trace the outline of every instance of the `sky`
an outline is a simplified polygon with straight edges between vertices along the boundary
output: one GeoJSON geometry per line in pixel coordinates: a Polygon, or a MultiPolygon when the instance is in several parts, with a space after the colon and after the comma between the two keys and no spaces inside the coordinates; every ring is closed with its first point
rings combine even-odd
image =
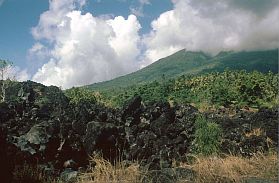
{"type": "Polygon", "coordinates": [[[12,72],[17,75],[18,80],[31,80],[48,85],[55,85],[65,89],[75,86],[81,86],[107,80],[133,72],[182,49],[194,51],[203,51],[209,54],[214,55],[221,51],[264,50],[278,48],[279,44],[279,0],[273,0],[135,0],[0,0],[0,59],[10,60],[16,65],[12,72]]]}

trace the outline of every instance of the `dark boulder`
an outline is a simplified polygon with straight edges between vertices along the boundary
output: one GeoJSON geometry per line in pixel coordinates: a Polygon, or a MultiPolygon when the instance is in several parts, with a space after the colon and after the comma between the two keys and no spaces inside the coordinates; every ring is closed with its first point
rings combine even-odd
{"type": "Polygon", "coordinates": [[[14,111],[11,109],[10,108],[8,103],[4,102],[0,102],[0,123],[2,123],[6,122],[10,119],[14,117],[14,111]]]}
{"type": "Polygon", "coordinates": [[[0,127],[0,162],[0,178],[1,182],[5,182],[7,183],[11,182],[12,178],[12,174],[13,166],[11,157],[10,156],[9,158],[8,149],[9,148],[6,140],[6,133],[4,129],[0,127]]]}
{"type": "Polygon", "coordinates": [[[123,121],[129,126],[136,125],[140,123],[140,114],[142,113],[141,104],[142,98],[140,96],[136,96],[129,101],[127,103],[123,108],[122,117],[121,116],[122,121],[123,121]]]}
{"type": "Polygon", "coordinates": [[[194,128],[193,130],[194,122],[192,119],[195,119],[198,112],[193,108],[189,106],[181,109],[177,108],[170,107],[169,104],[163,103],[157,103],[159,104],[154,104],[150,107],[147,106],[142,114],[142,121],[140,124],[125,128],[126,138],[129,144],[127,155],[128,159],[139,159],[148,164],[150,163],[150,167],[154,167],[152,169],[160,167],[171,167],[171,159],[179,159],[183,155],[188,152],[193,138],[194,128]],[[178,110],[182,116],[176,115],[178,110]]]}
{"type": "Polygon", "coordinates": [[[81,137],[79,135],[75,134],[71,134],[67,139],[63,139],[61,143],[60,142],[60,147],[57,149],[54,161],[54,165],[56,169],[60,169],[59,170],[70,166],[65,166],[69,160],[76,162],[74,168],[73,166],[69,167],[75,170],[79,167],[84,167],[88,164],[88,160],[89,156],[88,156],[82,143],[81,137]]]}
{"type": "Polygon", "coordinates": [[[226,153],[230,153],[239,154],[246,156],[250,156],[259,151],[262,152],[267,150],[271,147],[276,147],[278,144],[278,108],[268,109],[264,108],[255,113],[245,113],[241,111],[241,115],[237,114],[233,117],[208,115],[209,117],[212,116],[211,120],[217,122],[221,126],[223,133],[223,137],[221,148],[222,152],[226,153]]]}
{"type": "MultiPolygon", "coordinates": [[[[16,145],[23,151],[27,151],[31,154],[41,153],[45,152],[49,142],[51,142],[55,137],[58,138],[57,136],[59,132],[59,128],[58,121],[52,121],[50,122],[43,122],[35,125],[30,129],[28,133],[19,137],[17,142],[16,145]]],[[[57,143],[57,148],[59,147],[59,143],[57,143]]],[[[59,142],[61,140],[57,139],[55,139],[59,142]]]]}
{"type": "Polygon", "coordinates": [[[140,109],[142,98],[139,96],[137,96],[133,98],[129,101],[127,103],[123,108],[123,116],[125,116],[132,115],[139,107],[140,109]]]}
{"type": "Polygon", "coordinates": [[[80,120],[76,119],[78,120],[73,120],[72,123],[72,128],[74,131],[75,132],[80,135],[83,136],[81,135],[85,135],[86,131],[86,124],[87,126],[86,122],[82,121],[84,120],[80,120]]]}
{"type": "Polygon", "coordinates": [[[86,130],[86,134],[84,138],[84,146],[87,153],[87,154],[92,155],[94,151],[101,152],[104,157],[110,159],[115,159],[118,152],[121,147],[121,142],[122,140],[120,136],[119,138],[119,133],[118,129],[115,125],[111,123],[95,122],[88,122],[86,130]]]}
{"type": "Polygon", "coordinates": [[[75,171],[69,168],[65,169],[60,175],[60,180],[66,183],[72,183],[77,182],[78,171],[75,171]]]}

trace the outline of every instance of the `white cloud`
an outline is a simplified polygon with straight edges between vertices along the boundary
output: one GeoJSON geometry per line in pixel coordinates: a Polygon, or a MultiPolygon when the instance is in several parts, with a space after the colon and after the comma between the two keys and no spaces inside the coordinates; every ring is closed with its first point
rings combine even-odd
{"type": "Polygon", "coordinates": [[[137,19],[134,15],[130,15],[126,21],[122,16],[115,17],[114,19],[111,19],[106,22],[113,28],[115,35],[116,36],[111,37],[109,41],[110,46],[114,49],[118,57],[123,63],[125,65],[130,62],[134,62],[139,54],[140,52],[139,47],[140,37],[138,34],[138,32],[141,27],[137,19]]]}
{"type": "MultiPolygon", "coordinates": [[[[279,16],[279,9],[275,0],[267,0],[272,6],[259,0],[249,7],[248,0],[210,0],[206,1],[196,0],[172,0],[174,6],[172,10],[162,13],[157,19],[153,20],[151,25],[152,29],[148,34],[140,36],[139,31],[141,26],[134,14],[127,17],[108,15],[95,17],[90,13],[82,13],[81,9],[85,4],[87,0],[50,0],[49,10],[41,14],[38,25],[32,29],[32,34],[36,42],[29,51],[30,58],[40,61],[36,63],[41,67],[33,76],[32,79],[47,85],[56,85],[65,88],[84,85],[106,80],[131,72],[140,67],[145,66],[161,58],[169,55],[183,48],[194,51],[203,51],[215,54],[223,50],[248,50],[278,48],[279,40],[279,24],[277,20],[279,16]]],[[[143,15],[142,7],[152,2],[148,0],[138,0],[139,6],[137,10],[143,15]]]]}
{"type": "Polygon", "coordinates": [[[28,73],[26,69],[22,70],[20,68],[16,67],[15,67],[14,71],[15,73],[15,77],[17,81],[26,81],[30,79],[30,75],[28,73]]]}
{"type": "Polygon", "coordinates": [[[249,11],[245,7],[238,5],[244,2],[235,3],[233,6],[231,0],[223,1],[217,1],[213,3],[209,1],[189,0],[173,0],[174,6],[173,10],[162,13],[157,19],[152,22],[152,31],[147,35],[145,35],[144,42],[147,48],[145,55],[145,61],[142,65],[147,65],[161,58],[169,55],[181,49],[185,48],[188,50],[200,50],[215,54],[222,50],[240,50],[265,49],[278,47],[279,39],[278,33],[279,31],[279,22],[275,19],[279,17],[279,8],[272,7],[272,9],[264,14],[256,14],[253,10],[249,11]]]}
{"type": "MultiPolygon", "coordinates": [[[[140,39],[138,33],[140,26],[135,15],[130,15],[126,20],[122,16],[109,19],[105,19],[101,17],[95,17],[89,13],[83,14],[79,11],[75,10],[76,6],[82,6],[79,0],[69,2],[65,0],[54,0],[50,2],[50,9],[41,15],[39,23],[32,31],[33,35],[38,41],[42,40],[46,40],[51,43],[50,50],[50,60],[41,67],[33,77],[34,81],[40,82],[46,85],[56,85],[65,88],[89,84],[110,79],[117,76],[122,75],[135,70],[134,61],[140,52],[138,46],[140,39]]],[[[42,48],[42,43],[36,43],[30,51],[36,52],[42,48]]]]}
{"type": "Polygon", "coordinates": [[[39,42],[35,42],[33,46],[29,49],[27,53],[28,65],[28,72],[33,74],[37,72],[38,68],[42,67],[48,60],[52,57],[50,48],[49,48],[41,43],[39,42]]]}
{"type": "Polygon", "coordinates": [[[49,56],[50,54],[48,48],[39,42],[37,42],[32,46],[33,47],[29,49],[28,54],[28,55],[32,56],[36,55],[37,59],[39,60],[43,60],[49,56]]]}

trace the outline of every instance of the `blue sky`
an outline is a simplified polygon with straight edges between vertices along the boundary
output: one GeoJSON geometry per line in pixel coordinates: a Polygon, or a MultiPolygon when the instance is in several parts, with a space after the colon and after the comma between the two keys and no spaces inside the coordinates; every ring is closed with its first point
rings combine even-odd
{"type": "Polygon", "coordinates": [[[14,71],[20,81],[28,79],[48,85],[54,85],[66,88],[90,84],[107,80],[133,72],[175,52],[184,49],[194,51],[201,51],[214,55],[221,51],[264,50],[278,48],[279,38],[279,0],[273,0],[152,0],[0,0],[0,58],[12,61],[16,67],[14,71]]]}
{"type": "MultiPolygon", "coordinates": [[[[9,60],[19,67],[24,68],[28,66],[28,51],[35,42],[30,31],[31,31],[31,27],[35,27],[39,20],[40,14],[47,10],[49,6],[48,0],[5,0],[0,7],[0,25],[2,25],[0,29],[0,58],[9,60]]],[[[125,1],[117,0],[104,0],[100,1],[96,0],[90,0],[83,9],[83,12],[91,12],[93,15],[98,16],[106,14],[110,14],[113,16],[122,16],[127,17],[131,12],[130,8],[140,6],[139,2],[135,0],[129,0],[125,1]]],[[[145,16],[140,16],[139,18],[142,28],[140,32],[142,34],[150,31],[150,22],[157,17],[163,12],[172,9],[172,4],[170,0],[153,0],[151,4],[145,5],[144,10],[145,16]]]]}
{"type": "Polygon", "coordinates": [[[17,0],[6,0],[0,7],[0,26],[1,24],[0,33],[0,57],[3,59],[7,59],[13,61],[17,65],[21,67],[25,67],[26,63],[26,53],[32,45],[34,41],[32,36],[30,32],[30,28],[36,25],[38,21],[40,14],[48,8],[48,0],[25,0],[21,1],[17,0]],[[34,7],[31,11],[30,7],[34,7]]]}

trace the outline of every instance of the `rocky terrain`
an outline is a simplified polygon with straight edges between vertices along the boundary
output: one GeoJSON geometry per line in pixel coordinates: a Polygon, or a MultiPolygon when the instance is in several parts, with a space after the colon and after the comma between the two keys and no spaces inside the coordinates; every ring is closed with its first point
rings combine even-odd
{"type": "MultiPolygon", "coordinates": [[[[100,153],[107,159],[112,161],[120,157],[127,161],[134,160],[140,160],[141,164],[151,170],[164,170],[171,167],[174,159],[184,161],[184,155],[192,152],[195,128],[195,120],[200,113],[196,108],[190,105],[182,105],[172,106],[168,103],[159,102],[146,106],[142,101],[140,96],[136,96],[120,109],[111,109],[100,104],[90,103],[86,101],[73,105],[60,89],[56,87],[48,87],[29,81],[28,82],[16,83],[8,89],[7,101],[0,104],[0,178],[1,182],[14,182],[14,171],[25,164],[38,166],[48,175],[61,178],[66,181],[74,177],[80,172],[85,171],[88,165],[89,156],[95,153],[100,153]]],[[[234,116],[224,115],[222,110],[203,114],[220,125],[223,131],[221,151],[225,153],[232,153],[250,156],[257,151],[266,151],[270,148],[277,147],[278,137],[278,108],[271,109],[261,109],[257,112],[239,110],[234,116]]]]}

